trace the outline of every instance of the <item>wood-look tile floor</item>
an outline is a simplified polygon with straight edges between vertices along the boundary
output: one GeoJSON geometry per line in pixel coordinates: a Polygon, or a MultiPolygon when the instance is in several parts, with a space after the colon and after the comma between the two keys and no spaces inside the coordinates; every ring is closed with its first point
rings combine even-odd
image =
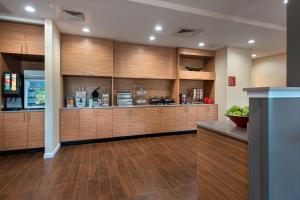
{"type": "Polygon", "coordinates": [[[192,200],[197,199],[196,184],[196,134],[167,136],[101,143],[78,145],[62,147],[54,159],[43,160],[43,153],[30,153],[14,155],[0,156],[0,199],[33,200],[40,200],[47,199],[56,200],[81,199],[85,200],[90,199],[103,199],[154,200],[164,199],[171,200],[192,200]]]}

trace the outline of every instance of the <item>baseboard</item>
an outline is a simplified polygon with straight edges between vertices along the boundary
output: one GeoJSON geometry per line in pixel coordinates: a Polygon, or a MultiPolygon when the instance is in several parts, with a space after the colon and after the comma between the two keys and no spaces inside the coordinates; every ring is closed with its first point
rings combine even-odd
{"type": "Polygon", "coordinates": [[[44,153],[44,159],[46,159],[53,158],[56,154],[60,148],[61,146],[61,145],[59,142],[58,144],[54,150],[53,152],[49,153],[44,153]]]}

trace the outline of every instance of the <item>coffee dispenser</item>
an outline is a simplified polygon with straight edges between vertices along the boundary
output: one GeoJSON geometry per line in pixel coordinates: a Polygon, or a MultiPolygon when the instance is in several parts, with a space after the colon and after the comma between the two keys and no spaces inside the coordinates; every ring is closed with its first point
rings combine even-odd
{"type": "Polygon", "coordinates": [[[4,98],[4,106],[3,110],[8,111],[16,110],[20,110],[23,109],[23,98],[22,100],[23,92],[22,88],[23,79],[20,74],[16,73],[4,72],[2,76],[2,95],[4,98]]]}

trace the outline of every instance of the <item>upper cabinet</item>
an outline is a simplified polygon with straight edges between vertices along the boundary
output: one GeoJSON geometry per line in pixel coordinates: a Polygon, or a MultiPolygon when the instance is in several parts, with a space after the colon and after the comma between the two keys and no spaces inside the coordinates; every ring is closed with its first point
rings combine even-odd
{"type": "Polygon", "coordinates": [[[5,53],[25,54],[32,55],[44,55],[44,27],[42,26],[23,24],[7,22],[0,22],[0,52],[5,53]]]}
{"type": "Polygon", "coordinates": [[[111,40],[95,38],[78,36],[72,35],[61,35],[61,71],[62,75],[70,75],[93,76],[113,76],[113,41],[111,40]]]}
{"type": "Polygon", "coordinates": [[[114,77],[127,78],[138,78],[161,79],[176,79],[176,49],[172,48],[159,47],[142,45],[115,42],[115,49],[114,53],[115,59],[114,73],[114,77]]]}

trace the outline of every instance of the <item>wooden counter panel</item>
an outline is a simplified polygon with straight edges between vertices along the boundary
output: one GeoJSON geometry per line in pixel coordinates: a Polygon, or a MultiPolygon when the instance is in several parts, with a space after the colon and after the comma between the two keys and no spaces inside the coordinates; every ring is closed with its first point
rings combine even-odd
{"type": "Polygon", "coordinates": [[[44,134],[45,136],[44,129],[44,122],[45,116],[44,112],[29,112],[27,113],[28,121],[28,148],[35,148],[44,147],[44,134]]]}
{"type": "Polygon", "coordinates": [[[129,111],[130,112],[129,108],[116,108],[114,109],[113,110],[113,136],[116,137],[122,136],[126,136],[130,135],[130,126],[129,121],[130,115],[129,111]]]}
{"type": "Polygon", "coordinates": [[[3,130],[4,132],[4,128],[3,125],[4,127],[3,117],[3,113],[0,113],[0,151],[3,151],[3,145],[4,137],[3,130]]]}
{"type": "Polygon", "coordinates": [[[221,199],[240,199],[238,200],[248,199],[248,147],[247,143],[203,129],[198,128],[197,145],[198,145],[197,162],[197,178],[199,199],[212,199],[216,200],[221,199]]]}
{"type": "Polygon", "coordinates": [[[61,141],[75,141],[80,139],[79,130],[79,110],[71,109],[73,110],[61,110],[60,113],[60,135],[61,141]]]}
{"type": "Polygon", "coordinates": [[[177,106],[179,107],[175,107],[175,130],[178,131],[183,131],[187,130],[187,107],[181,106],[177,106]]]}
{"type": "Polygon", "coordinates": [[[98,110],[97,111],[97,138],[109,138],[113,137],[113,113],[112,109],[100,109],[98,110]]]}
{"type": "Polygon", "coordinates": [[[175,123],[175,108],[173,107],[162,107],[161,110],[161,131],[159,132],[170,132],[175,131],[175,127],[174,129],[175,123]]]}
{"type": "Polygon", "coordinates": [[[159,107],[155,107],[153,108],[146,108],[146,132],[149,133],[159,133],[161,130],[161,118],[160,109],[159,107]]]}
{"type": "Polygon", "coordinates": [[[80,139],[96,139],[97,131],[97,114],[96,110],[92,109],[83,109],[81,110],[80,111],[80,120],[79,118],[80,124],[80,139]]]}
{"type": "Polygon", "coordinates": [[[197,107],[195,106],[188,106],[187,109],[187,130],[195,130],[197,129],[197,125],[196,123],[198,119],[198,114],[197,107]]]}
{"type": "Polygon", "coordinates": [[[141,135],[145,134],[146,124],[146,113],[145,108],[131,108],[130,111],[130,135],[141,135]]]}

